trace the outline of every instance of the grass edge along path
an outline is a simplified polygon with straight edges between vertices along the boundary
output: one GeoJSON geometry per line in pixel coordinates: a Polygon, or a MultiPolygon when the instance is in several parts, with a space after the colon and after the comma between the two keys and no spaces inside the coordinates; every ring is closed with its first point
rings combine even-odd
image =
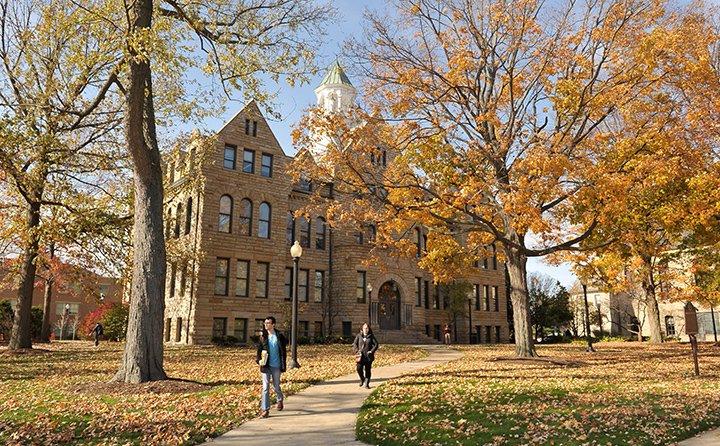
{"type": "Polygon", "coordinates": [[[574,366],[560,366],[548,362],[514,361],[494,361],[497,357],[511,355],[512,346],[485,346],[459,347],[465,354],[462,359],[394,379],[372,393],[361,408],[356,425],[356,438],[366,443],[382,445],[424,445],[447,444],[480,445],[654,445],[671,444],[720,425],[720,353],[708,344],[701,347],[701,378],[694,378],[688,345],[672,343],[656,346],[634,343],[600,343],[598,354],[585,354],[581,347],[569,345],[538,347],[540,355],[578,364],[574,366]]]}

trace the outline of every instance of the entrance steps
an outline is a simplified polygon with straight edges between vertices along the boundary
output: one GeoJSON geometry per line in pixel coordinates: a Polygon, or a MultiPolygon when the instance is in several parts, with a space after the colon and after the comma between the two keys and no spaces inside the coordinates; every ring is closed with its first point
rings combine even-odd
{"type": "Polygon", "coordinates": [[[441,344],[436,339],[429,337],[422,332],[409,330],[385,330],[375,329],[374,332],[375,336],[380,344],[386,343],[387,344],[409,344],[432,345],[436,345],[441,344]]]}

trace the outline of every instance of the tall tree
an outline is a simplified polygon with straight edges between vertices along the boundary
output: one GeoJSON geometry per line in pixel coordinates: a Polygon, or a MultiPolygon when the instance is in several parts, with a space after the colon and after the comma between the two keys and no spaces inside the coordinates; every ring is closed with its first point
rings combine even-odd
{"type": "Polygon", "coordinates": [[[59,2],[46,3],[29,0],[21,2],[0,1],[0,107],[2,114],[0,129],[0,177],[4,227],[11,232],[8,238],[20,250],[18,299],[9,346],[11,350],[31,347],[31,311],[33,287],[37,269],[37,260],[44,229],[42,222],[48,208],[57,207],[76,214],[93,213],[91,196],[101,192],[104,173],[115,168],[119,157],[113,150],[116,131],[120,122],[118,103],[106,97],[107,90],[100,81],[113,66],[114,60],[99,49],[106,35],[76,24],[67,3],[59,2]]]}
{"type": "Polygon", "coordinates": [[[333,184],[352,199],[332,204],[330,215],[338,220],[377,220],[387,235],[378,237],[386,247],[408,248],[405,233],[416,221],[429,228],[427,253],[419,262],[441,278],[489,254],[489,245],[496,244],[509,273],[516,347],[518,356],[535,356],[528,313],[527,259],[575,249],[604,221],[604,204],[622,199],[625,187],[623,166],[635,156],[641,141],[663,131],[656,127],[630,127],[626,120],[643,107],[663,108],[670,99],[649,100],[666,79],[667,67],[660,63],[663,48],[676,34],[664,32],[668,24],[662,2],[605,0],[590,3],[488,0],[398,0],[396,18],[369,15],[367,40],[351,44],[350,50],[367,80],[367,112],[356,111],[348,118],[333,117],[318,111],[311,113],[295,134],[299,144],[317,154],[314,164],[298,160],[297,169],[333,184]],[[387,169],[371,161],[379,146],[393,151],[387,169]],[[462,265],[448,260],[452,252],[461,253],[462,265]]]}
{"type": "Polygon", "coordinates": [[[556,328],[569,323],[573,320],[573,314],[570,309],[569,293],[565,289],[558,281],[548,276],[538,274],[530,275],[529,282],[529,298],[530,316],[531,324],[535,327],[536,337],[544,338],[544,328],[556,328]]]}
{"type": "Polygon", "coordinates": [[[322,23],[333,14],[329,7],[310,0],[214,0],[192,1],[164,0],[137,0],[124,4],[111,0],[99,0],[84,7],[86,22],[98,27],[113,29],[114,35],[108,42],[107,51],[118,56],[118,64],[106,80],[124,94],[125,103],[125,136],[134,171],[134,212],[132,273],[129,321],[124,356],[114,380],[132,382],[164,379],[162,338],[166,268],[166,253],[163,235],[163,190],[160,152],[158,146],[156,107],[164,124],[174,117],[188,118],[205,110],[199,106],[215,96],[198,87],[189,74],[193,69],[212,74],[227,94],[239,89],[246,98],[253,97],[264,103],[271,96],[264,87],[264,79],[278,80],[282,78],[291,83],[304,80],[313,66],[314,49],[323,34],[322,23]]]}

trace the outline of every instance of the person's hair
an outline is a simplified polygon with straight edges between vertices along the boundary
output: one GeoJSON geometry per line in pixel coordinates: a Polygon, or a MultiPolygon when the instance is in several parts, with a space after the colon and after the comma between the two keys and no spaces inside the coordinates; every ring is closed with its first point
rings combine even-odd
{"type": "Polygon", "coordinates": [[[274,326],[275,324],[276,326],[276,320],[274,316],[268,316],[263,320],[270,320],[274,326]]]}
{"type": "Polygon", "coordinates": [[[371,328],[369,322],[368,324],[367,322],[362,324],[360,329],[360,333],[362,333],[362,327],[367,326],[368,328],[368,334],[373,334],[373,332],[371,328]]]}

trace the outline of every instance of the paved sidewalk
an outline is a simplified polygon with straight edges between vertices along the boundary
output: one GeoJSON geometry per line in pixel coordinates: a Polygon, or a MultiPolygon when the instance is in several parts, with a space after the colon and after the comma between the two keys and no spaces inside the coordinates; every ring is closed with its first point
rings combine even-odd
{"type": "Polygon", "coordinates": [[[701,433],[696,436],[678,443],[678,446],[716,446],[720,445],[720,429],[715,429],[701,433]]]}
{"type": "MultiPolygon", "coordinates": [[[[271,444],[293,444],[306,446],[361,445],[355,438],[355,421],[360,408],[372,389],[360,388],[358,376],[354,373],[311,386],[296,394],[285,398],[285,409],[280,413],[272,406],[270,418],[264,419],[253,419],[205,444],[213,446],[239,445],[248,446],[267,446],[271,444]]],[[[383,367],[373,368],[371,386],[377,386],[388,380],[409,372],[461,358],[463,353],[443,346],[422,346],[428,350],[429,356],[421,360],[383,367]]]]}

